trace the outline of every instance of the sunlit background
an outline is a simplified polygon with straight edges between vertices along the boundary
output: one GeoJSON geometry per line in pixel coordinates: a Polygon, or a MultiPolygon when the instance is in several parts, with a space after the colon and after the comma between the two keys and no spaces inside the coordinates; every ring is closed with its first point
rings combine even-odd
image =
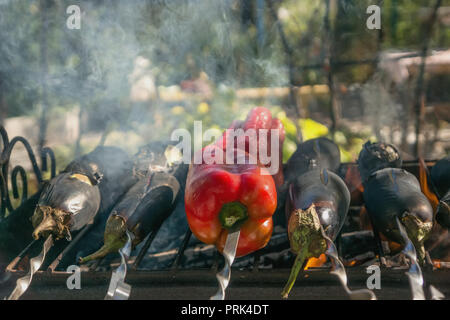
{"type": "MultiPolygon", "coordinates": [[[[262,0],[126,1],[0,0],[0,124],[5,126],[10,136],[22,135],[37,149],[41,146],[49,146],[56,152],[58,168],[62,168],[76,156],[90,151],[100,144],[120,146],[133,155],[138,147],[151,141],[170,138],[171,131],[178,128],[192,129],[194,120],[203,120],[203,128],[226,129],[233,119],[242,119],[253,106],[261,105],[270,108],[283,122],[287,131],[287,140],[284,147],[284,161],[295,151],[297,141],[327,135],[340,145],[343,161],[355,161],[363,143],[369,139],[396,143],[406,159],[439,159],[450,152],[450,0],[441,1],[436,11],[435,1],[403,0],[320,0],[262,0]],[[381,30],[367,28],[367,7],[374,4],[381,6],[381,30]],[[67,6],[76,4],[81,8],[81,26],[79,30],[67,28],[67,6]]],[[[18,147],[17,160],[21,157],[18,147]]]]}

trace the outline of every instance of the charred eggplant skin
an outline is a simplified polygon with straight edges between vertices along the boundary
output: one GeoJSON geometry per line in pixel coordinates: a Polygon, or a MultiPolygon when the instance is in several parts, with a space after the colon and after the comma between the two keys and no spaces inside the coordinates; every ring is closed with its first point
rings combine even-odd
{"type": "Polygon", "coordinates": [[[94,185],[98,184],[101,197],[101,203],[100,212],[108,212],[107,215],[118,200],[137,180],[133,175],[133,162],[130,156],[121,148],[109,146],[99,146],[91,152],[70,163],[62,172],[79,173],[87,176],[94,185]]]}
{"type": "MultiPolygon", "coordinates": [[[[38,202],[37,211],[47,207],[60,210],[67,214],[67,221],[63,221],[71,231],[78,231],[93,219],[99,209],[101,200],[100,193],[98,186],[80,180],[73,174],[65,172],[56,176],[44,189],[38,202]]],[[[36,228],[41,221],[33,219],[33,227],[36,228]]]]}
{"type": "Polygon", "coordinates": [[[299,176],[291,185],[286,207],[286,216],[288,222],[291,215],[298,209],[305,210],[314,205],[318,214],[320,222],[325,232],[330,239],[334,240],[340,231],[345,221],[350,203],[350,193],[344,181],[336,174],[326,169],[313,169],[299,176]]]}
{"type": "Polygon", "coordinates": [[[102,146],[87,154],[73,161],[59,174],[48,183],[42,191],[34,214],[32,218],[32,222],[35,229],[32,235],[36,238],[52,233],[58,238],[66,237],[70,238],[70,232],[79,230],[87,224],[93,221],[100,208],[110,207],[113,201],[112,197],[116,197],[124,192],[131,183],[126,177],[131,175],[132,164],[127,154],[119,148],[102,146]]]}
{"type": "Polygon", "coordinates": [[[141,148],[135,156],[133,171],[139,180],[127,193],[123,199],[112,212],[112,215],[118,215],[123,218],[127,225],[128,229],[134,232],[136,237],[141,240],[151,231],[155,229],[158,225],[168,217],[173,210],[174,205],[184,184],[187,174],[187,166],[181,163],[170,166],[166,166],[166,161],[165,152],[169,147],[173,146],[173,142],[164,141],[162,142],[154,142],[141,148]]]}
{"type": "Polygon", "coordinates": [[[152,231],[157,229],[172,212],[182,192],[187,174],[188,167],[183,164],[166,165],[166,160],[164,153],[171,144],[166,142],[155,142],[141,148],[135,156],[133,169],[133,173],[137,181],[113,208],[106,224],[104,235],[104,245],[96,252],[78,261],[81,263],[100,258],[121,248],[126,243],[126,229],[134,234],[133,244],[137,245],[152,231]]]}
{"type": "MultiPolygon", "coordinates": [[[[405,170],[396,168],[387,168],[378,171],[371,175],[364,185],[364,197],[365,205],[373,223],[377,230],[393,241],[404,244],[403,240],[396,225],[396,218],[405,223],[409,222],[404,220],[411,218],[416,220],[420,227],[419,235],[409,235],[415,243],[416,249],[420,251],[422,246],[420,244],[431,229],[433,218],[433,210],[428,200],[421,191],[419,182],[415,176],[405,170]]],[[[407,227],[409,233],[411,229],[407,227]]]]}
{"type": "Polygon", "coordinates": [[[450,189],[440,200],[437,210],[436,215],[436,220],[440,225],[449,229],[450,229],[450,189]]]}
{"type": "Polygon", "coordinates": [[[363,149],[361,151],[357,162],[361,177],[363,183],[368,180],[371,175],[377,171],[386,168],[400,168],[402,165],[402,159],[400,153],[394,145],[381,142],[377,143],[372,143],[369,141],[363,145],[363,149]]]}
{"type": "Polygon", "coordinates": [[[290,249],[297,255],[288,280],[281,294],[283,298],[287,298],[303,265],[304,261],[312,257],[317,258],[327,250],[327,237],[334,240],[340,231],[345,221],[350,204],[350,193],[344,181],[336,174],[327,169],[322,169],[314,167],[297,177],[289,186],[289,196],[286,204],[287,228],[290,245],[290,249]]]}
{"type": "Polygon", "coordinates": [[[315,161],[318,167],[322,169],[327,169],[333,172],[337,172],[340,165],[340,152],[338,146],[332,141],[326,138],[319,138],[308,140],[298,145],[297,149],[287,162],[285,173],[286,178],[289,182],[295,180],[296,178],[309,170],[311,166],[311,161],[315,161]]]}
{"type": "Polygon", "coordinates": [[[436,194],[439,200],[439,204],[436,211],[436,221],[442,226],[450,229],[450,157],[447,157],[440,160],[432,167],[430,172],[431,180],[432,187],[436,194]]]}
{"type": "Polygon", "coordinates": [[[430,172],[431,180],[438,194],[438,198],[443,198],[446,193],[450,191],[450,157],[447,157],[440,160],[432,167],[430,172]]]}

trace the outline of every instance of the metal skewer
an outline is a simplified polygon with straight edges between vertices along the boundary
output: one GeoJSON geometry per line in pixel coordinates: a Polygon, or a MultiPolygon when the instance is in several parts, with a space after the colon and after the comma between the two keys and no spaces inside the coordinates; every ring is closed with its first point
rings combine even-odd
{"type": "Polygon", "coordinates": [[[18,300],[26,291],[30,285],[32,281],[33,276],[40,268],[45,259],[47,253],[54,244],[53,237],[51,234],[44,243],[43,248],[40,254],[34,258],[30,259],[30,269],[27,275],[22,277],[17,280],[15,288],[11,294],[8,298],[8,300],[18,300]]]}
{"type": "Polygon", "coordinates": [[[132,244],[132,240],[134,237],[130,231],[126,230],[127,237],[127,241],[124,247],[119,250],[119,253],[121,257],[121,264],[117,269],[113,271],[111,278],[109,287],[106,295],[104,300],[128,300],[131,290],[131,286],[124,282],[126,277],[127,271],[127,262],[129,257],[131,253],[132,244]]]}
{"type": "Polygon", "coordinates": [[[225,259],[225,264],[222,270],[215,275],[219,283],[219,288],[216,294],[210,297],[210,300],[225,300],[225,291],[228,286],[230,280],[231,274],[231,266],[235,258],[237,248],[240,234],[240,230],[238,230],[228,234],[223,252],[223,255],[225,259]]]}
{"type": "Polygon", "coordinates": [[[322,235],[327,243],[327,249],[325,253],[331,260],[333,263],[333,268],[330,273],[337,276],[342,286],[352,301],[353,300],[377,300],[376,295],[372,291],[368,289],[350,290],[347,284],[347,276],[343,265],[338,256],[338,252],[336,247],[333,242],[325,233],[322,227],[321,228],[322,235]]]}
{"type": "Polygon", "coordinates": [[[410,285],[413,300],[425,300],[425,297],[423,287],[424,282],[423,277],[420,266],[417,261],[417,256],[415,248],[413,244],[407,235],[404,227],[396,216],[396,222],[400,232],[400,234],[404,240],[405,246],[402,252],[410,259],[410,268],[406,274],[408,278],[410,285]]]}
{"type": "Polygon", "coordinates": [[[431,295],[431,300],[443,300],[445,298],[444,294],[434,287],[435,286],[430,285],[429,288],[431,295]]]}

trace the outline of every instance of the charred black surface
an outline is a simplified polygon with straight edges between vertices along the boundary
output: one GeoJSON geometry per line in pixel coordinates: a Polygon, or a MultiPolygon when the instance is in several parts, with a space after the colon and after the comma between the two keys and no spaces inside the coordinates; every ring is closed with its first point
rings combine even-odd
{"type": "Polygon", "coordinates": [[[285,172],[285,179],[288,181],[293,181],[300,175],[308,171],[311,161],[315,161],[320,169],[327,169],[336,173],[340,165],[340,152],[338,146],[332,141],[326,138],[318,138],[305,141],[305,142],[298,145],[297,149],[288,161],[285,172]]]}
{"type": "Polygon", "coordinates": [[[381,169],[388,168],[400,168],[402,165],[402,160],[401,156],[396,147],[390,144],[382,143],[372,143],[369,141],[364,144],[363,148],[359,155],[358,162],[358,166],[361,177],[363,183],[368,180],[371,174],[381,169]]]}
{"type": "Polygon", "coordinates": [[[378,171],[372,175],[364,185],[364,199],[367,210],[376,229],[389,239],[398,243],[405,244],[396,225],[396,218],[398,218],[405,226],[411,239],[416,246],[416,250],[421,251],[422,244],[431,230],[433,218],[433,211],[429,202],[421,190],[419,182],[416,177],[403,169],[391,168],[387,168],[378,171]],[[404,219],[411,221],[410,217],[415,221],[417,229],[409,227],[404,219]]]}
{"type": "Polygon", "coordinates": [[[142,241],[150,232],[155,230],[169,217],[173,210],[180,191],[179,183],[172,180],[174,176],[169,176],[165,173],[155,173],[152,178],[155,181],[150,192],[147,192],[145,196],[141,201],[132,216],[127,221],[127,225],[134,233],[138,242],[142,241]]]}
{"type": "Polygon", "coordinates": [[[442,198],[437,209],[436,217],[436,221],[442,226],[447,228],[450,229],[450,189],[442,198]]]}
{"type": "Polygon", "coordinates": [[[433,188],[437,195],[440,202],[436,213],[436,221],[441,225],[447,228],[450,228],[450,157],[446,157],[446,158],[439,160],[431,169],[430,175],[433,188]]]}
{"type": "Polygon", "coordinates": [[[438,193],[438,198],[442,198],[450,189],[450,156],[440,160],[431,168],[430,174],[432,182],[438,193]]]}

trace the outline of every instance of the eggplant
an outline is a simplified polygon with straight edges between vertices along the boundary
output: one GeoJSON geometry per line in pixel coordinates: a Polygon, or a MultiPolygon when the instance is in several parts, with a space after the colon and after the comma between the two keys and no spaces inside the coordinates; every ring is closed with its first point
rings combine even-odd
{"type": "Polygon", "coordinates": [[[90,153],[73,161],[59,174],[44,186],[32,217],[33,233],[34,238],[46,237],[51,234],[57,239],[65,238],[71,240],[71,232],[78,231],[93,221],[100,209],[110,207],[117,197],[130,187],[132,182],[129,178],[131,176],[132,162],[124,151],[115,147],[106,147],[100,146],[90,153]]]}
{"type": "Polygon", "coordinates": [[[378,143],[372,143],[369,141],[364,144],[362,149],[359,155],[358,162],[358,167],[363,184],[375,172],[381,169],[388,168],[400,168],[402,165],[402,158],[399,152],[395,146],[391,144],[387,144],[382,142],[378,143]]]}
{"type": "Polygon", "coordinates": [[[313,257],[317,258],[327,250],[327,243],[324,237],[324,233],[330,240],[335,240],[341,229],[345,221],[350,204],[350,193],[344,181],[336,174],[328,169],[320,169],[313,162],[308,171],[297,177],[289,187],[289,194],[286,205],[286,213],[288,236],[290,243],[290,248],[297,256],[291,271],[289,279],[282,293],[283,297],[287,297],[305,260],[313,257]]]}
{"type": "Polygon", "coordinates": [[[396,168],[385,168],[372,174],[364,184],[364,191],[363,195],[366,208],[370,217],[375,230],[381,233],[389,240],[405,245],[404,241],[397,226],[396,217],[403,224],[409,237],[415,246],[420,263],[424,263],[425,253],[424,242],[429,235],[433,226],[433,210],[428,200],[422,192],[418,179],[412,174],[402,169],[396,168]]]}
{"type": "Polygon", "coordinates": [[[431,180],[435,189],[437,193],[438,198],[442,198],[450,189],[450,156],[442,159],[435,163],[435,165],[431,168],[430,172],[431,180]]]}
{"type": "MultiPolygon", "coordinates": [[[[136,155],[133,172],[138,181],[114,207],[106,223],[103,246],[96,252],[86,257],[78,259],[82,263],[101,258],[110,253],[116,252],[125,245],[127,238],[127,230],[133,234],[133,246],[137,245],[145,239],[150,232],[157,230],[164,221],[168,218],[175,208],[176,201],[179,197],[184,186],[188,167],[170,158],[176,152],[172,144],[165,142],[155,142],[140,149],[136,155]]],[[[176,158],[181,159],[181,155],[175,155],[176,158]]]]}
{"type": "Polygon", "coordinates": [[[439,204],[436,211],[436,221],[442,226],[450,229],[450,157],[446,157],[438,161],[431,169],[430,174],[432,183],[436,193],[439,200],[439,204]]]}
{"type": "Polygon", "coordinates": [[[436,213],[436,220],[440,225],[449,229],[450,229],[450,189],[440,200],[436,213]]]}
{"type": "Polygon", "coordinates": [[[333,172],[337,172],[341,163],[340,156],[340,151],[337,145],[332,141],[323,137],[308,140],[298,145],[297,149],[287,162],[285,173],[286,179],[288,181],[293,181],[300,175],[309,170],[312,161],[315,161],[318,167],[322,169],[327,169],[333,172]]]}

